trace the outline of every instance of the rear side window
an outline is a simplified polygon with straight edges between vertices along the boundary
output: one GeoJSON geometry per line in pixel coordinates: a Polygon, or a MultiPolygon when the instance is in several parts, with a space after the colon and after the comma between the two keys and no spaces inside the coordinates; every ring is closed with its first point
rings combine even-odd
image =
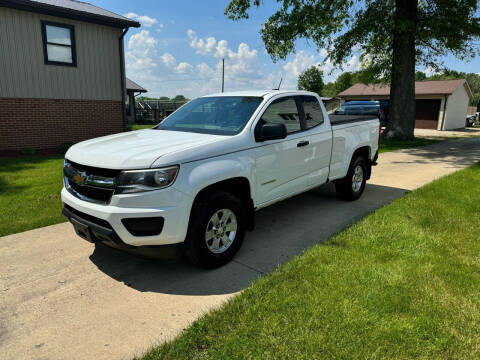
{"type": "Polygon", "coordinates": [[[320,105],[316,97],[312,96],[301,96],[301,103],[302,101],[305,116],[305,120],[306,130],[321,124],[324,122],[322,110],[320,105]]]}
{"type": "Polygon", "coordinates": [[[272,123],[281,123],[285,124],[288,133],[296,132],[301,130],[300,118],[295,99],[294,97],[285,97],[276,100],[270,104],[263,114],[259,124],[272,123]]]}

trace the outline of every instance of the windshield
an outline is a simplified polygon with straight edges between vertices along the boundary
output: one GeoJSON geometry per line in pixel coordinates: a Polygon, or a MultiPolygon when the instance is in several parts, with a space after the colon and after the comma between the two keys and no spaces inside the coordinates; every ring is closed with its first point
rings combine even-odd
{"type": "Polygon", "coordinates": [[[169,116],[160,124],[154,129],[193,132],[221,135],[234,135],[239,133],[244,127],[263,99],[262,97],[225,96],[219,97],[211,97],[197,98],[186,104],[169,116]]]}

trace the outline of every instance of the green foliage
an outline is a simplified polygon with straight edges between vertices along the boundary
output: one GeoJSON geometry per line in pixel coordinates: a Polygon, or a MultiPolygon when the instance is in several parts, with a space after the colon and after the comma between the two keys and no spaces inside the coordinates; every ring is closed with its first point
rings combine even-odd
{"type": "Polygon", "coordinates": [[[323,87],[324,86],[323,79],[323,72],[316,66],[312,66],[299,75],[297,88],[300,90],[305,90],[315,92],[321,96],[323,87]]]}
{"type": "Polygon", "coordinates": [[[421,71],[417,71],[415,74],[415,80],[418,81],[422,81],[427,79],[427,75],[423,72],[421,71]]]}
{"type": "Polygon", "coordinates": [[[56,153],[64,155],[73,144],[74,146],[74,142],[66,142],[56,147],[56,153]]]}
{"type": "Polygon", "coordinates": [[[170,98],[166,96],[162,96],[158,99],[161,100],[170,100],[170,98]]]}
{"type": "Polygon", "coordinates": [[[332,97],[345,90],[357,83],[368,83],[377,82],[370,75],[369,73],[362,71],[358,71],[356,72],[345,72],[340,75],[334,82],[327,83],[324,87],[323,96],[332,97]]]}
{"type": "Polygon", "coordinates": [[[21,148],[21,153],[24,155],[34,155],[36,153],[36,149],[32,147],[21,148]]]}
{"type": "Polygon", "coordinates": [[[183,95],[177,95],[171,100],[180,101],[184,101],[189,100],[183,95]]]}
{"type": "MultiPolygon", "coordinates": [[[[442,63],[438,61],[445,55],[451,54],[463,60],[473,57],[479,51],[474,45],[474,40],[480,38],[480,23],[478,15],[478,0],[423,0],[419,2],[416,19],[399,20],[398,14],[408,2],[398,2],[386,0],[333,0],[329,1],[277,0],[278,5],[276,11],[269,17],[260,30],[267,51],[273,60],[284,59],[289,54],[295,51],[295,41],[302,38],[312,40],[319,49],[329,49],[328,59],[335,65],[340,67],[356,51],[360,51],[364,70],[379,79],[389,79],[392,69],[392,52],[395,33],[413,33],[415,39],[417,63],[436,69],[442,68],[442,63]]],[[[224,12],[229,18],[236,20],[248,18],[248,10],[252,7],[259,7],[263,2],[259,0],[231,0],[224,12]]]]}

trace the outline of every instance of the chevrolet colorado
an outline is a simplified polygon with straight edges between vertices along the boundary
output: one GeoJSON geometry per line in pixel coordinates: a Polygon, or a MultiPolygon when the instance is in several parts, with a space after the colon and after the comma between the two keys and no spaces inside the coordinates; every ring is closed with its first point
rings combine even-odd
{"type": "Polygon", "coordinates": [[[343,199],[354,200],[361,196],[378,155],[379,121],[377,117],[329,116],[318,94],[302,91],[284,91],[272,90],[214,94],[194,99],[177,110],[154,128],[123,133],[88,140],[72,146],[66,154],[64,163],[63,214],[69,219],[78,235],[91,242],[102,242],[121,249],[181,245],[188,260],[203,267],[218,267],[232,259],[241,246],[247,230],[254,230],[254,211],[331,181],[335,182],[337,194],[343,199]]]}

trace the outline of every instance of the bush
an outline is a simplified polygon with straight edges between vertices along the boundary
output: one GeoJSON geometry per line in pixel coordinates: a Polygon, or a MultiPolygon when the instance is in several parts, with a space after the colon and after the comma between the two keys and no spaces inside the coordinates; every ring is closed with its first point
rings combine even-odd
{"type": "Polygon", "coordinates": [[[74,146],[74,142],[66,142],[56,147],[56,151],[59,155],[60,154],[64,155],[73,144],[74,146]]]}
{"type": "Polygon", "coordinates": [[[28,148],[23,148],[21,149],[21,153],[24,155],[34,155],[36,153],[36,149],[35,148],[27,147],[28,148]]]}
{"type": "Polygon", "coordinates": [[[476,119],[473,126],[478,128],[479,126],[480,128],[480,116],[477,115],[476,119]]]}

